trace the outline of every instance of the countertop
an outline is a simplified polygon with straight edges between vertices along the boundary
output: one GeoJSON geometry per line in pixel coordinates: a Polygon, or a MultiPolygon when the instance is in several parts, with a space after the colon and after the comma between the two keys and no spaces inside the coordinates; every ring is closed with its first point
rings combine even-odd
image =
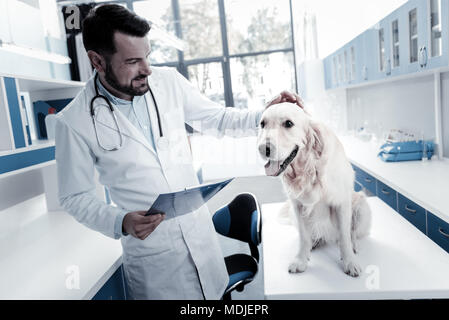
{"type": "Polygon", "coordinates": [[[329,244],[312,251],[308,267],[304,273],[292,274],[288,273],[288,266],[297,253],[299,246],[299,236],[296,228],[277,217],[283,203],[268,204],[262,205],[263,221],[263,230],[262,234],[264,265],[264,294],[267,299],[411,299],[434,298],[449,298],[449,255],[435,243],[377,197],[369,197],[368,201],[373,213],[371,234],[360,242],[359,252],[356,256],[364,272],[357,278],[352,278],[343,272],[340,260],[340,251],[336,244],[329,244]]]}
{"type": "Polygon", "coordinates": [[[377,156],[379,151],[378,144],[363,141],[353,136],[338,136],[344,146],[346,154],[352,163],[424,208],[443,220],[449,223],[449,159],[422,161],[388,162],[381,161],[377,156]]]}
{"type": "Polygon", "coordinates": [[[0,212],[0,299],[49,299],[66,300],[91,299],[110,277],[121,265],[122,248],[119,240],[109,238],[82,225],[66,212],[47,212],[45,201],[45,195],[41,195],[0,212]]]}

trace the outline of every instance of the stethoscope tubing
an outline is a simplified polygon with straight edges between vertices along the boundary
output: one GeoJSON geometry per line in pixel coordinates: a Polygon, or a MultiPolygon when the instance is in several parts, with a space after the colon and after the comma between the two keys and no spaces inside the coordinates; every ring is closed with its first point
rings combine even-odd
{"type": "MultiPolygon", "coordinates": [[[[122,147],[123,141],[122,134],[115,114],[115,110],[112,104],[106,96],[99,94],[98,85],[97,86],[98,73],[94,77],[95,96],[91,99],[90,106],[90,111],[92,119],[96,137],[98,143],[101,148],[106,151],[114,151],[118,150],[122,147]],[[102,146],[98,137],[97,129],[95,121],[94,101],[98,99],[102,99],[105,100],[112,115],[118,131],[120,138],[120,143],[119,148],[115,147],[112,149],[107,149],[102,146]]],[[[150,93],[154,102],[157,116],[159,131],[161,139],[163,137],[163,133],[161,123],[160,115],[158,107],[153,91],[149,88],[150,93]]]]}

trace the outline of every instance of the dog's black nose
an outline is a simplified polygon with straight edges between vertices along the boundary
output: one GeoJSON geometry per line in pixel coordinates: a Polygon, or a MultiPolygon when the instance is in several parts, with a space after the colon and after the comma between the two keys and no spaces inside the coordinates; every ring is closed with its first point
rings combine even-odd
{"type": "Polygon", "coordinates": [[[266,145],[266,149],[265,150],[267,158],[268,157],[270,156],[270,146],[268,145],[266,145]]]}
{"type": "Polygon", "coordinates": [[[271,143],[267,143],[265,144],[261,144],[259,147],[259,151],[263,156],[270,157],[270,156],[274,151],[274,147],[271,143]]]}

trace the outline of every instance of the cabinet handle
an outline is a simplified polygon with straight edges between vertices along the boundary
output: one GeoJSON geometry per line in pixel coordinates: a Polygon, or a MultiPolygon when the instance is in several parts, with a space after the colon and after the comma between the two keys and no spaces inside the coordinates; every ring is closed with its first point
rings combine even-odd
{"type": "Polygon", "coordinates": [[[390,193],[391,192],[384,190],[386,189],[381,189],[381,192],[386,195],[389,195],[390,193]]]}
{"type": "Polygon", "coordinates": [[[428,58],[427,51],[427,47],[425,46],[422,48],[423,52],[423,67],[426,67],[427,65],[428,58]]]}
{"type": "Polygon", "coordinates": [[[449,234],[445,233],[441,227],[439,229],[440,235],[441,233],[444,237],[449,238],[449,234]]]}
{"type": "Polygon", "coordinates": [[[364,181],[370,183],[374,180],[368,178],[363,179],[366,180],[364,181]]]}
{"type": "Polygon", "coordinates": [[[405,209],[409,212],[414,214],[415,212],[416,214],[416,210],[409,208],[407,204],[406,203],[405,209]]]}

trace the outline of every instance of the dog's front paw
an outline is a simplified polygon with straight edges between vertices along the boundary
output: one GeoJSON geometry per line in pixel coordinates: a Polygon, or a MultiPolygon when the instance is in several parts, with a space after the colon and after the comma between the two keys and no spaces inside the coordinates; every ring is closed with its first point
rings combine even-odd
{"type": "Polygon", "coordinates": [[[300,259],[295,259],[289,266],[289,273],[300,273],[304,272],[307,268],[307,261],[308,260],[304,261],[300,259]]]}
{"type": "Polygon", "coordinates": [[[357,277],[361,274],[362,270],[362,269],[359,264],[354,261],[350,260],[348,261],[343,261],[343,266],[344,272],[348,275],[352,277],[357,277]]]}

